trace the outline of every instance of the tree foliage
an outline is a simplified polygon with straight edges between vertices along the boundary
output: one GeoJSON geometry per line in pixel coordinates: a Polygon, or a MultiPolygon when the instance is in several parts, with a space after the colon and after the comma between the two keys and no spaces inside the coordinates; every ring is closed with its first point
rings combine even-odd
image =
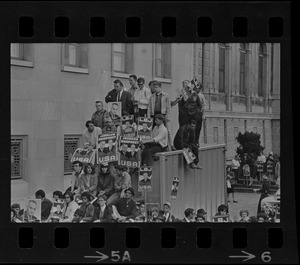
{"type": "Polygon", "coordinates": [[[243,163],[247,161],[243,161],[244,155],[245,154],[247,154],[247,159],[248,159],[247,163],[252,164],[257,160],[257,158],[264,149],[264,148],[261,144],[260,138],[260,134],[246,131],[247,132],[243,133],[240,132],[236,138],[240,145],[237,147],[236,152],[240,157],[241,158],[243,163]]]}

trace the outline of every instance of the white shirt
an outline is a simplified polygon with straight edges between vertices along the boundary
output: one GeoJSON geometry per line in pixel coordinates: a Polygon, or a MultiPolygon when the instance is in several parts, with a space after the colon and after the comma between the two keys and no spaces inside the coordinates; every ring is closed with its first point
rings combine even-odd
{"type": "Polygon", "coordinates": [[[240,166],[239,160],[238,162],[234,157],[232,160],[232,168],[234,169],[238,169],[240,166]]]}
{"type": "Polygon", "coordinates": [[[152,94],[151,93],[150,89],[145,86],[142,89],[138,88],[135,90],[134,94],[134,98],[138,103],[138,108],[143,109],[148,109],[149,100],[152,94]]]}
{"type": "Polygon", "coordinates": [[[168,131],[164,124],[159,125],[161,126],[155,126],[152,132],[153,138],[155,142],[160,144],[163,148],[167,146],[168,146],[168,131]]]}
{"type": "Polygon", "coordinates": [[[257,157],[257,162],[264,163],[266,162],[266,157],[263,155],[261,155],[257,157]]]}

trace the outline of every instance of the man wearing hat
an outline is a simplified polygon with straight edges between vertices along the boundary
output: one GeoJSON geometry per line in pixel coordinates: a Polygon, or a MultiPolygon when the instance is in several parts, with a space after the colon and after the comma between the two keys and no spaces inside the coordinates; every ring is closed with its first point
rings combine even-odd
{"type": "Polygon", "coordinates": [[[205,219],[206,221],[206,216],[207,212],[202,208],[197,210],[197,215],[199,215],[199,214],[203,216],[205,219]]]}
{"type": "Polygon", "coordinates": [[[107,205],[111,205],[116,203],[121,196],[121,194],[122,190],[127,188],[131,187],[131,176],[128,174],[127,169],[125,166],[121,165],[115,165],[114,168],[115,172],[114,177],[114,188],[115,192],[109,197],[107,201],[107,205]]]}
{"type": "Polygon", "coordinates": [[[262,182],[262,187],[259,189],[253,189],[254,192],[260,192],[261,194],[258,205],[257,214],[261,213],[261,201],[265,198],[269,196],[270,187],[270,183],[268,178],[267,175],[264,174],[262,178],[263,184],[262,182]]]}
{"type": "Polygon", "coordinates": [[[175,218],[171,213],[171,203],[169,202],[165,202],[163,205],[164,215],[163,213],[164,222],[174,222],[175,218]]]}
{"type": "Polygon", "coordinates": [[[125,196],[124,198],[120,198],[113,206],[113,213],[112,218],[117,221],[125,221],[125,219],[134,219],[137,215],[137,207],[136,202],[132,199],[135,195],[134,190],[131,186],[125,190],[125,196]]]}

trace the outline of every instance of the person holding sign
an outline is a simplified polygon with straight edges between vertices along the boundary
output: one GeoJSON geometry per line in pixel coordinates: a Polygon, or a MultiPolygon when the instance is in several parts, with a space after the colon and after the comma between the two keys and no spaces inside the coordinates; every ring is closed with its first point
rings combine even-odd
{"type": "Polygon", "coordinates": [[[142,152],[141,156],[142,160],[142,165],[151,166],[153,165],[153,155],[158,152],[162,152],[165,151],[168,146],[168,131],[166,127],[164,125],[164,115],[158,113],[155,117],[155,121],[156,125],[153,130],[152,133],[152,140],[146,140],[144,141],[145,145],[145,147],[142,152]]]}
{"type": "Polygon", "coordinates": [[[133,108],[132,97],[130,93],[124,90],[123,85],[123,83],[118,79],[117,78],[114,82],[114,89],[109,92],[105,98],[106,103],[111,102],[121,102],[122,104],[122,116],[127,115],[133,115],[133,108]]]}
{"type": "Polygon", "coordinates": [[[98,136],[102,134],[102,131],[100,127],[95,127],[92,121],[90,120],[88,120],[85,125],[86,127],[86,128],[83,132],[83,141],[85,146],[89,146],[91,149],[95,149],[97,144],[98,138],[98,136]]]}
{"type": "Polygon", "coordinates": [[[180,127],[175,136],[174,141],[174,147],[178,150],[180,150],[184,148],[190,148],[195,156],[196,157],[194,161],[190,164],[190,167],[194,169],[202,169],[200,168],[202,167],[198,166],[199,161],[198,152],[199,152],[198,148],[195,143],[195,135],[196,121],[192,119],[189,123],[184,125],[180,127]]]}

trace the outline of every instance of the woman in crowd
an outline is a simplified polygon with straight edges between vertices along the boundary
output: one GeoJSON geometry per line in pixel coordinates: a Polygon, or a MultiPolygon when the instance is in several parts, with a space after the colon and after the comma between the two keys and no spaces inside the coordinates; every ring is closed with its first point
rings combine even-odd
{"type": "Polygon", "coordinates": [[[258,215],[261,211],[261,201],[265,198],[269,196],[270,187],[270,183],[268,177],[264,174],[262,178],[263,181],[262,186],[260,189],[253,189],[254,192],[260,192],[261,194],[258,204],[257,213],[258,215]]]}
{"type": "Polygon", "coordinates": [[[94,207],[91,203],[92,198],[89,192],[83,192],[81,195],[82,204],[81,204],[79,209],[84,212],[84,217],[82,218],[82,222],[92,222],[94,215],[95,208],[94,207]]]}
{"type": "Polygon", "coordinates": [[[239,213],[239,214],[241,218],[240,217],[239,222],[249,222],[249,211],[247,210],[241,210],[239,213]]]}
{"type": "Polygon", "coordinates": [[[260,223],[264,223],[268,222],[268,218],[266,214],[262,213],[259,213],[257,216],[257,221],[260,223]]]}
{"type": "Polygon", "coordinates": [[[96,192],[100,195],[105,195],[108,199],[114,192],[114,180],[115,178],[113,174],[110,169],[111,163],[110,166],[107,162],[103,162],[100,166],[98,178],[98,186],[97,188],[98,192],[96,192]]]}
{"type": "Polygon", "coordinates": [[[95,197],[97,192],[98,178],[96,172],[95,174],[95,169],[93,165],[89,163],[90,164],[85,165],[84,168],[84,173],[79,180],[80,195],[81,194],[84,192],[88,192],[95,197]]]}
{"type": "Polygon", "coordinates": [[[78,205],[74,200],[74,196],[72,192],[70,191],[66,191],[63,196],[64,200],[65,200],[65,204],[62,219],[61,218],[60,222],[72,222],[74,215],[75,211],[77,210],[79,206],[78,205]]]}

